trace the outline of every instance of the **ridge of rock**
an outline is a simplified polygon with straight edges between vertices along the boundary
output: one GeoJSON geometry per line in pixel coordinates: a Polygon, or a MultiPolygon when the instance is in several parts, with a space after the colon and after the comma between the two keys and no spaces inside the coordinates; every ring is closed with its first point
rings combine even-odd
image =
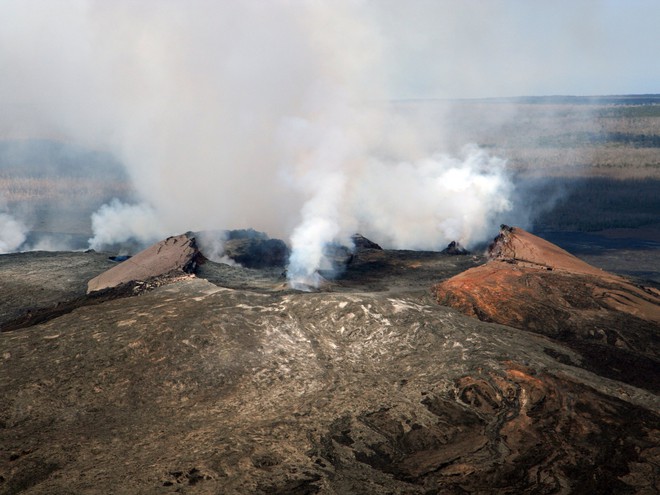
{"type": "Polygon", "coordinates": [[[172,236],[149,247],[92,279],[88,283],[87,293],[98,291],[119,286],[126,283],[138,281],[146,281],[165,276],[178,276],[194,272],[200,254],[194,237],[186,234],[172,236]]]}
{"type": "Polygon", "coordinates": [[[520,266],[527,266],[550,270],[562,270],[567,272],[593,275],[623,280],[618,276],[592,266],[552,243],[519,228],[502,225],[500,232],[488,248],[488,255],[491,260],[513,262],[520,266]]]}
{"type": "Polygon", "coordinates": [[[518,228],[504,226],[489,248],[489,261],[485,264],[468,270],[436,285],[433,289],[437,302],[457,309],[465,314],[485,321],[499,323],[545,335],[564,342],[582,354],[591,369],[609,377],[654,390],[660,390],[660,377],[657,371],[660,367],[660,348],[657,337],[660,320],[660,291],[650,287],[639,286],[624,278],[593,267],[553,244],[518,228]]]}

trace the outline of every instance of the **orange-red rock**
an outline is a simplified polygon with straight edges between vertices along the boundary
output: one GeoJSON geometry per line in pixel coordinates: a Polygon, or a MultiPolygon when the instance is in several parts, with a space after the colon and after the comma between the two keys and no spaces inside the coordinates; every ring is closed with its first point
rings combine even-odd
{"type": "Polygon", "coordinates": [[[557,246],[518,228],[504,227],[489,249],[491,259],[484,265],[470,269],[435,286],[434,290],[438,302],[458,309],[465,314],[487,321],[499,323],[539,333],[570,343],[572,347],[581,352],[592,368],[608,376],[647,386],[656,390],[660,387],[657,370],[660,351],[657,335],[660,328],[660,292],[656,289],[638,285],[624,278],[593,267],[557,246]]]}

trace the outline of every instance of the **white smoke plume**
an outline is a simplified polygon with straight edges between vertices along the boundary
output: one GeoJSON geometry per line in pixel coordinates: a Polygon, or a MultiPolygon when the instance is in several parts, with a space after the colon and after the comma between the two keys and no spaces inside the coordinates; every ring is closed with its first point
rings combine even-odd
{"type": "Polygon", "coordinates": [[[28,230],[27,226],[20,221],[16,219],[11,215],[6,213],[0,213],[0,254],[12,252],[20,248],[25,241],[28,230]]]}
{"type": "Polygon", "coordinates": [[[403,162],[388,164],[374,160],[369,163],[352,199],[353,209],[358,215],[358,228],[369,237],[376,238],[385,245],[401,249],[437,250],[445,247],[449,241],[455,240],[468,247],[487,238],[498,220],[512,208],[513,185],[507,173],[506,162],[473,146],[466,146],[459,157],[437,154],[415,162],[403,162]]]}
{"type": "Polygon", "coordinates": [[[166,235],[167,231],[154,209],[145,204],[125,204],[116,199],[104,205],[92,215],[92,226],[95,236],[88,241],[91,249],[101,250],[115,244],[125,243],[131,241],[142,245],[154,242],[166,235]]]}
{"type": "Polygon", "coordinates": [[[386,247],[436,249],[454,239],[468,245],[491,235],[508,207],[512,190],[504,162],[473,148],[456,157],[442,155],[442,126],[421,133],[386,102],[391,96],[391,64],[386,53],[392,42],[377,23],[377,3],[365,1],[312,2],[287,0],[231,2],[147,0],[141,2],[88,0],[55,3],[48,0],[7,0],[0,5],[0,64],[8,69],[0,82],[0,102],[3,106],[0,135],[55,135],[91,147],[110,151],[124,162],[142,203],[134,206],[114,201],[93,214],[92,249],[133,239],[147,242],[177,232],[251,227],[291,241],[292,255],[288,272],[293,286],[315,285],[325,264],[324,247],[330,243],[350,244],[350,235],[359,230],[386,247]]]}
{"type": "Polygon", "coordinates": [[[227,241],[228,235],[227,231],[218,231],[206,230],[201,232],[197,233],[196,238],[201,253],[208,259],[215,262],[233,266],[241,266],[225,254],[225,242],[227,241]]]}

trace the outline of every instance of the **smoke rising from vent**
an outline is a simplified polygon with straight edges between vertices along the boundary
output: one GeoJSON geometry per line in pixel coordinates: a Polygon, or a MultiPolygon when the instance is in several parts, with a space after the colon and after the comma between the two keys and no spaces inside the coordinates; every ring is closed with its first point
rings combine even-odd
{"type": "Polygon", "coordinates": [[[89,246],[96,249],[133,239],[145,242],[178,232],[251,227],[291,241],[292,253],[289,274],[292,284],[317,284],[317,271],[325,265],[324,246],[332,242],[350,244],[350,234],[360,231],[385,247],[437,249],[455,239],[468,246],[491,235],[509,207],[513,189],[503,161],[473,147],[454,157],[442,155],[442,129],[438,126],[436,139],[419,139],[414,124],[396,114],[386,102],[390,95],[389,67],[384,53],[386,36],[374,21],[371,2],[176,2],[80,1],[66,3],[24,0],[4,3],[0,10],[0,63],[13,69],[0,82],[0,100],[5,108],[0,130],[8,135],[55,136],[111,152],[122,160],[142,203],[129,205],[114,200],[92,215],[94,234],[89,246]]]}
{"type": "Polygon", "coordinates": [[[218,231],[206,230],[196,234],[197,245],[204,256],[208,259],[212,261],[233,266],[241,266],[225,254],[225,243],[228,237],[228,231],[218,231]]]}
{"type": "Polygon", "coordinates": [[[25,242],[28,229],[23,223],[6,213],[0,213],[0,254],[12,252],[18,249],[25,242]]]}
{"type": "Polygon", "coordinates": [[[168,233],[163,223],[155,210],[146,204],[125,204],[116,199],[104,205],[92,215],[92,228],[95,236],[89,240],[90,249],[102,249],[110,245],[134,242],[143,246],[158,240],[168,233]]]}

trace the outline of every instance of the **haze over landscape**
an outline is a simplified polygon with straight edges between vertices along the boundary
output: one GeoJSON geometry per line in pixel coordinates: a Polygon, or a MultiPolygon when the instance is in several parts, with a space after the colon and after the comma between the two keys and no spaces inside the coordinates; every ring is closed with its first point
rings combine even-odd
{"type": "MultiPolygon", "coordinates": [[[[6,140],[48,139],[106,153],[125,167],[134,195],[112,194],[93,216],[90,246],[97,249],[131,239],[147,243],[180,231],[253,227],[284,238],[293,245],[291,276],[305,280],[324,264],[323,245],[333,242],[350,244],[350,235],[358,230],[391,248],[438,249],[455,239],[470,247],[488,239],[502,221],[527,226],[546,205],[512,208],[534,193],[514,179],[507,155],[473,145],[482,136],[466,123],[463,135],[453,136],[452,105],[401,107],[396,101],[560,94],[624,94],[653,92],[658,77],[653,50],[656,30],[649,24],[660,7],[648,2],[562,2],[560,6],[534,2],[312,2],[139,2],[73,2],[7,1],[0,6],[0,63],[11,68],[0,83],[0,133],[6,140]]],[[[3,213],[3,250],[26,249],[26,235],[40,214],[18,210],[3,213]]],[[[492,129],[520,119],[520,107],[505,105],[487,113],[492,129]]],[[[88,178],[96,175],[93,159],[85,166],[88,178]]]]}

